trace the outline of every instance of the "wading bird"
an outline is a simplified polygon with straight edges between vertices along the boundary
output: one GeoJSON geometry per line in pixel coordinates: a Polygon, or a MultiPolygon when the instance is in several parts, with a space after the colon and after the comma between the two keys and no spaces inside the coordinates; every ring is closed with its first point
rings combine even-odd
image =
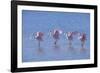
{"type": "Polygon", "coordinates": [[[38,45],[39,51],[43,51],[41,49],[41,43],[43,40],[43,36],[44,36],[43,32],[36,32],[35,38],[38,42],[38,45]]]}
{"type": "Polygon", "coordinates": [[[84,33],[79,33],[79,37],[78,38],[81,42],[81,50],[84,50],[85,48],[86,36],[86,34],[84,33]]]}
{"type": "Polygon", "coordinates": [[[66,36],[68,40],[68,47],[70,48],[74,48],[72,46],[73,36],[77,34],[79,32],[74,31],[76,32],[68,32],[67,31],[66,36]]]}
{"type": "Polygon", "coordinates": [[[54,39],[54,46],[57,47],[58,45],[57,46],[58,41],[60,38],[60,34],[62,34],[62,31],[57,29],[55,29],[52,34],[52,35],[54,39]]]}

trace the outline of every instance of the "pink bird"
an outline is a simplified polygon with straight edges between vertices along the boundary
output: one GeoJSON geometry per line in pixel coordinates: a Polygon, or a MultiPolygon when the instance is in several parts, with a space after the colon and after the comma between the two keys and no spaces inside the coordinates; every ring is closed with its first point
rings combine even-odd
{"type": "Polygon", "coordinates": [[[62,34],[62,31],[57,29],[55,29],[52,34],[52,35],[54,39],[55,40],[54,45],[57,46],[57,43],[60,38],[60,34],[62,34]]]}
{"type": "Polygon", "coordinates": [[[67,32],[66,37],[67,35],[67,39],[71,41],[72,39],[73,41],[73,32],[67,32]]]}
{"type": "Polygon", "coordinates": [[[36,32],[35,39],[39,40],[38,41],[38,46],[40,51],[41,51],[40,46],[40,42],[43,41],[43,36],[44,36],[43,32],[36,32]]]}
{"type": "Polygon", "coordinates": [[[41,32],[37,32],[35,36],[35,38],[39,41],[43,41],[43,35],[45,35],[41,32]]]}
{"type": "Polygon", "coordinates": [[[81,46],[83,50],[84,48],[84,47],[86,39],[86,34],[84,33],[81,34],[80,32],[78,39],[81,41],[81,46]]]}
{"type": "Polygon", "coordinates": [[[68,41],[69,48],[73,48],[72,47],[73,36],[77,34],[79,32],[67,32],[66,35],[67,38],[69,42],[68,41]]]}

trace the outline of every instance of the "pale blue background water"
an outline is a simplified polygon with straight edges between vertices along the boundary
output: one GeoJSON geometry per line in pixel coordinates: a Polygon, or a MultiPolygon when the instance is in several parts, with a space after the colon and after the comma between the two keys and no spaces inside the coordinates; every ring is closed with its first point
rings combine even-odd
{"type": "Polygon", "coordinates": [[[90,14],[88,13],[83,13],[67,12],[56,12],[40,11],[35,11],[27,10],[23,10],[22,13],[22,23],[23,27],[22,31],[23,35],[22,44],[22,62],[26,62],[43,61],[47,61],[64,60],[74,60],[85,59],[89,59],[90,57],[90,14]],[[73,41],[73,50],[69,50],[68,47],[68,41],[63,33],[62,35],[61,35],[58,43],[60,47],[55,49],[53,43],[54,40],[53,40],[52,36],[49,35],[49,31],[52,30],[56,29],[56,28],[61,30],[65,32],[71,31],[75,31],[84,32],[87,34],[87,40],[85,46],[86,51],[80,51],[81,45],[80,47],[80,42],[77,38],[77,36],[73,37],[75,38],[73,41]],[[38,50],[37,42],[32,35],[32,34],[37,32],[38,31],[44,32],[44,40],[41,44],[41,49],[44,51],[41,53],[39,53],[38,50]]]}

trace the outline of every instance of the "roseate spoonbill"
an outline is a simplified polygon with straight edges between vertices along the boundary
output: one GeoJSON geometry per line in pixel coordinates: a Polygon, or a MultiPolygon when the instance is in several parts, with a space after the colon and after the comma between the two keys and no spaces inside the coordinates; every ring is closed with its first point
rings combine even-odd
{"type": "Polygon", "coordinates": [[[66,36],[68,40],[68,44],[69,48],[73,48],[72,47],[73,36],[77,34],[79,32],[68,32],[67,31],[66,36]]]}
{"type": "Polygon", "coordinates": [[[58,29],[57,29],[53,30],[53,31],[52,35],[55,41],[54,40],[54,45],[57,46],[57,43],[60,38],[60,34],[62,34],[62,31],[58,29]]]}
{"type": "Polygon", "coordinates": [[[81,41],[81,45],[83,51],[84,47],[86,39],[86,34],[84,33],[79,33],[79,37],[77,38],[81,41]]]}
{"type": "Polygon", "coordinates": [[[41,44],[40,44],[42,40],[43,42],[43,36],[44,36],[43,32],[36,32],[35,39],[39,41],[38,42],[39,51],[43,51],[41,49],[41,44]]]}

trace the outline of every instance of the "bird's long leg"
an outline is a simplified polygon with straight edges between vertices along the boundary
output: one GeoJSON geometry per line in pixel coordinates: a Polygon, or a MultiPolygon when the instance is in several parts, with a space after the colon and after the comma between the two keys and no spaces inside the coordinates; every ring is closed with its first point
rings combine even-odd
{"type": "Polygon", "coordinates": [[[38,41],[38,47],[40,50],[40,41],[38,41]]]}
{"type": "Polygon", "coordinates": [[[59,49],[58,40],[57,38],[54,42],[54,47],[55,49],[59,49]]]}
{"type": "Polygon", "coordinates": [[[70,39],[68,44],[69,48],[73,47],[72,46],[72,43],[70,39]]]}
{"type": "Polygon", "coordinates": [[[55,46],[57,43],[55,39],[54,44],[55,46]]]}
{"type": "Polygon", "coordinates": [[[57,46],[58,39],[57,41],[57,38],[54,42],[54,45],[57,46]]]}
{"type": "Polygon", "coordinates": [[[85,41],[82,41],[81,44],[82,49],[84,49],[85,41]]]}
{"type": "Polygon", "coordinates": [[[81,41],[81,49],[82,51],[85,50],[85,41],[81,41]]]}
{"type": "Polygon", "coordinates": [[[41,42],[39,40],[38,43],[38,51],[41,52],[42,52],[41,46],[41,42]]]}

